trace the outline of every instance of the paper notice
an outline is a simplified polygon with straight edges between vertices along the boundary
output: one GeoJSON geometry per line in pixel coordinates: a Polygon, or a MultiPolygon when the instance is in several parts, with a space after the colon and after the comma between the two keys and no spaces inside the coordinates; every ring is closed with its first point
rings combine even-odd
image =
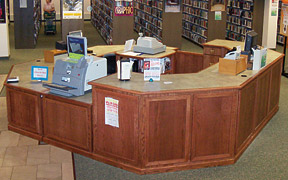
{"type": "Polygon", "coordinates": [[[118,107],[119,101],[115,99],[109,97],[105,97],[105,124],[108,125],[119,128],[119,122],[118,111],[118,107]]]}

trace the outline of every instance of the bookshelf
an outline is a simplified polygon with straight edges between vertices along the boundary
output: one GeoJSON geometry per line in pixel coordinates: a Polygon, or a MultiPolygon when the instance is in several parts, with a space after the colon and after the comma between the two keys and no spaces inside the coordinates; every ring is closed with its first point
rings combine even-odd
{"type": "Polygon", "coordinates": [[[142,32],[146,36],[153,37],[163,42],[164,45],[181,48],[181,12],[165,12],[165,4],[163,0],[134,0],[134,29],[137,33],[142,32]],[[173,27],[172,24],[170,24],[173,23],[173,27]]]}
{"type": "Polygon", "coordinates": [[[258,33],[257,44],[262,44],[263,25],[264,21],[264,9],[265,1],[243,0],[228,0],[227,9],[227,15],[226,34],[226,38],[232,40],[240,41],[244,41],[246,32],[253,30],[258,33]]]}
{"type": "Polygon", "coordinates": [[[222,12],[222,19],[220,20],[215,20],[215,13],[216,12],[208,10],[210,9],[210,1],[208,0],[183,0],[183,4],[182,25],[183,27],[182,32],[182,36],[189,40],[190,40],[195,43],[202,46],[202,44],[212,40],[215,39],[224,39],[225,37],[226,12],[222,12]]]}
{"type": "Polygon", "coordinates": [[[280,34],[280,29],[281,15],[282,1],[280,0],[279,3],[278,16],[277,31],[277,43],[282,44],[283,46],[284,42],[284,36],[280,34]]]}
{"type": "Polygon", "coordinates": [[[209,8],[209,2],[208,0],[200,1],[183,0],[183,29],[182,36],[198,44],[206,43],[208,38],[208,17],[209,11],[208,6],[209,8]]]}
{"type": "Polygon", "coordinates": [[[102,37],[108,45],[124,44],[126,40],[133,38],[133,16],[115,16],[114,9],[115,5],[115,1],[113,0],[92,0],[91,3],[92,10],[91,13],[91,22],[94,26],[99,32],[102,37]]]}
{"type": "Polygon", "coordinates": [[[20,4],[18,0],[14,0],[14,22],[15,44],[15,48],[18,49],[35,48],[41,25],[41,0],[39,0],[27,1],[27,7],[25,8],[20,8],[20,4]]]}
{"type": "Polygon", "coordinates": [[[228,0],[227,8],[227,12],[226,37],[227,38],[231,40],[241,41],[245,41],[245,33],[252,30],[253,14],[253,9],[254,5],[253,0],[228,0]]]}

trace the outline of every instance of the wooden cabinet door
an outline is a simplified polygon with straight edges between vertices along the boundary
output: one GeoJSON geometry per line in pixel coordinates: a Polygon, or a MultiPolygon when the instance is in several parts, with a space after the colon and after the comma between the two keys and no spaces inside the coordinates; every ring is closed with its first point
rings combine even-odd
{"type": "Polygon", "coordinates": [[[7,96],[8,117],[9,125],[20,129],[28,131],[28,132],[40,135],[41,133],[41,123],[40,119],[41,115],[41,107],[40,94],[35,93],[28,91],[15,90],[15,89],[7,87],[7,93],[6,98],[7,96]]]}
{"type": "Polygon", "coordinates": [[[238,96],[237,91],[233,90],[229,91],[223,91],[207,93],[200,93],[194,95],[193,106],[193,113],[192,136],[192,152],[191,161],[201,161],[218,159],[225,158],[232,158],[234,154],[235,129],[235,125],[237,117],[237,104],[238,96]]]}
{"type": "Polygon", "coordinates": [[[135,165],[139,163],[138,158],[138,135],[139,131],[138,122],[139,104],[138,97],[132,95],[119,92],[108,91],[99,89],[93,87],[93,127],[93,152],[97,154],[103,155],[106,157],[115,159],[131,164],[135,165]],[[110,103],[105,101],[105,97],[113,98],[114,100],[118,100],[118,117],[119,127],[112,126],[110,123],[105,123],[105,103],[110,103]]]}
{"type": "Polygon", "coordinates": [[[195,73],[201,71],[203,68],[203,54],[194,53],[182,51],[177,51],[176,54],[175,71],[175,73],[195,73]]]}
{"type": "Polygon", "coordinates": [[[43,99],[43,109],[44,131],[44,137],[62,143],[74,146],[74,147],[82,149],[90,152],[92,148],[91,144],[92,140],[91,120],[91,105],[88,105],[70,102],[69,99],[63,100],[65,99],[55,99],[51,96],[47,97],[45,96],[43,99]]]}
{"type": "Polygon", "coordinates": [[[170,96],[168,95],[166,96],[146,98],[144,102],[145,109],[143,113],[144,114],[145,138],[142,138],[146,141],[142,147],[146,147],[144,158],[145,166],[157,166],[161,164],[164,165],[188,162],[189,160],[189,144],[191,119],[190,111],[191,103],[191,99],[189,95],[170,96]]]}

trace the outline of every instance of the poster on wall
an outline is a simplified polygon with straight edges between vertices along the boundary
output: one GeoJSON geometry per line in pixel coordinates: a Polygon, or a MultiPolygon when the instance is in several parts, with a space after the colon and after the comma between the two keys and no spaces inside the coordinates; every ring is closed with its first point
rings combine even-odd
{"type": "Polygon", "coordinates": [[[119,0],[115,0],[115,4],[114,11],[115,16],[133,16],[133,1],[131,0],[125,0],[127,1],[119,0]]]}
{"type": "Polygon", "coordinates": [[[226,9],[226,0],[211,0],[211,11],[225,11],[226,9]]]}
{"type": "Polygon", "coordinates": [[[63,19],[82,19],[82,14],[83,0],[62,0],[63,4],[62,3],[63,7],[63,19]]]}
{"type": "Polygon", "coordinates": [[[181,12],[181,0],[165,0],[165,12],[176,12],[174,13],[178,12],[181,12]]]}
{"type": "Polygon", "coordinates": [[[280,34],[284,36],[287,36],[288,34],[287,27],[288,29],[288,4],[286,4],[282,3],[281,14],[280,29],[280,34]]]}
{"type": "Polygon", "coordinates": [[[272,0],[271,7],[271,16],[277,16],[278,10],[278,0],[272,0]]]}
{"type": "Polygon", "coordinates": [[[6,22],[5,9],[5,0],[0,0],[0,23],[5,23],[6,22]]]}

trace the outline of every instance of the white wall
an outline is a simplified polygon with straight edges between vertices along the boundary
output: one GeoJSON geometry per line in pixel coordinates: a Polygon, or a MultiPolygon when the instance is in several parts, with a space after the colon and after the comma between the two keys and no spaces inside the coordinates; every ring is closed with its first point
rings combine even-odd
{"type": "MultiPolygon", "coordinates": [[[[277,11],[278,16],[271,16],[272,5],[272,1],[270,0],[265,0],[264,17],[263,27],[262,46],[269,48],[276,48],[276,46],[277,40],[276,42],[277,34],[277,22],[279,14],[278,13],[278,8],[277,11]]],[[[277,3],[277,8],[278,6],[278,1],[277,3]]]]}
{"type": "MultiPolygon", "coordinates": [[[[90,6],[91,2],[90,0],[84,0],[84,18],[86,19],[90,19],[91,15],[91,14],[87,9],[88,6],[90,6]]],[[[62,1],[58,0],[54,0],[55,8],[57,15],[57,20],[60,20],[60,2],[62,1]]],[[[14,17],[13,4],[13,0],[10,0],[10,20],[13,21],[14,21],[14,17]]],[[[47,0],[41,0],[41,1],[42,11],[44,6],[44,5],[46,1],[47,0]]]]}

